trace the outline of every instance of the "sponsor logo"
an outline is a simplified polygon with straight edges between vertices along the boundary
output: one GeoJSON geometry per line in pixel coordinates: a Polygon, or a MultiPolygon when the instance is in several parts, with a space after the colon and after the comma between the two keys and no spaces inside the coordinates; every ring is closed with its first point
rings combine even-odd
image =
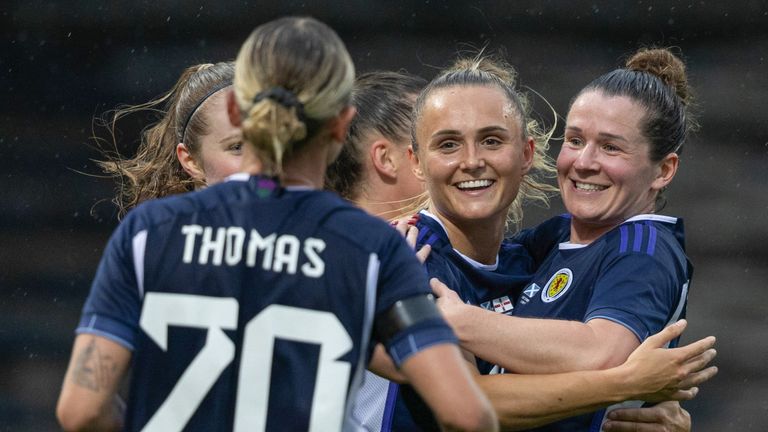
{"type": "Polygon", "coordinates": [[[546,303],[553,302],[565,294],[571,285],[573,278],[572,271],[567,268],[563,268],[555,273],[549,280],[546,285],[545,289],[542,290],[541,296],[541,300],[546,303]]]}

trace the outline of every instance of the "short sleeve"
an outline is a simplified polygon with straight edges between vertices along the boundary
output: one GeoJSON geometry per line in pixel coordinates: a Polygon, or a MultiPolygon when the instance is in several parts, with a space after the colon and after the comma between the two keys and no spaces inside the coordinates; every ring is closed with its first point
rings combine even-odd
{"type": "MultiPolygon", "coordinates": [[[[376,316],[386,311],[398,300],[431,293],[426,272],[417,260],[413,251],[394,230],[388,238],[381,256],[376,316]]],[[[412,355],[431,346],[444,343],[456,344],[457,340],[452,330],[442,318],[434,318],[421,321],[404,329],[393,336],[386,344],[388,351],[398,367],[408,358],[412,355]]]]}
{"type": "Polygon", "coordinates": [[[139,243],[146,232],[139,233],[139,238],[132,234],[133,219],[130,214],[113,234],[108,243],[99,265],[88,297],[84,305],[80,321],[76,332],[94,334],[108,338],[131,350],[134,348],[139,318],[141,297],[138,286],[134,262],[143,260],[143,252],[133,250],[134,240],[139,243]],[[140,256],[134,254],[139,252],[140,256]]]}
{"type": "Polygon", "coordinates": [[[633,332],[641,342],[649,336],[658,332],[664,327],[680,301],[682,287],[685,281],[680,281],[670,269],[654,257],[643,253],[621,254],[606,267],[596,282],[591,300],[587,309],[584,322],[598,318],[606,319],[621,324],[633,332]]]}

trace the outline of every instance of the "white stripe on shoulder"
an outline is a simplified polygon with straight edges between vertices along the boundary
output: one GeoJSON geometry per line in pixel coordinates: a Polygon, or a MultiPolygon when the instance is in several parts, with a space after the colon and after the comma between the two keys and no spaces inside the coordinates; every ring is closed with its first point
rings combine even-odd
{"type": "Polygon", "coordinates": [[[133,237],[132,241],[133,261],[139,295],[142,299],[144,292],[144,263],[147,235],[147,230],[140,231],[133,237]]]}
{"type": "Polygon", "coordinates": [[[630,222],[646,220],[655,221],[674,224],[677,223],[678,218],[669,216],[653,214],[642,214],[629,218],[624,222],[630,222]]]}

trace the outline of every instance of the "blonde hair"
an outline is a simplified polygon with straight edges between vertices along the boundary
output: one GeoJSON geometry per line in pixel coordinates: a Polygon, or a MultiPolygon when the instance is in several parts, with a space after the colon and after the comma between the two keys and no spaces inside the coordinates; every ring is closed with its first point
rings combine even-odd
{"type": "Polygon", "coordinates": [[[306,17],[286,17],[269,22],[256,28],[240,49],[236,62],[234,85],[236,100],[243,116],[242,128],[244,140],[254,146],[264,165],[264,174],[281,175],[284,158],[315,135],[324,121],[338,114],[349,102],[355,74],[352,61],[342,41],[330,27],[312,18],[306,17]]]}
{"type": "MultiPolygon", "coordinates": [[[[535,144],[531,169],[523,177],[518,194],[508,210],[507,219],[507,229],[514,228],[519,229],[523,219],[523,206],[529,203],[539,204],[544,207],[549,207],[549,198],[559,190],[546,180],[556,177],[555,161],[548,155],[549,141],[556,127],[546,130],[538,122],[530,116],[530,104],[526,94],[517,89],[515,68],[500,58],[480,54],[471,58],[459,58],[449,67],[440,72],[427,86],[418,97],[414,109],[411,135],[414,152],[418,152],[419,144],[416,138],[416,130],[421,118],[426,101],[435,90],[456,86],[465,87],[472,86],[495,87],[503,91],[514,108],[521,128],[523,141],[532,136],[535,144]]],[[[416,210],[425,209],[431,205],[431,199],[426,196],[418,205],[416,210]]]]}
{"type": "Polygon", "coordinates": [[[117,180],[116,194],[112,201],[118,206],[118,217],[124,216],[130,209],[147,200],[190,191],[202,185],[201,181],[192,179],[177,160],[176,147],[182,140],[193,155],[198,156],[200,149],[199,138],[208,134],[208,120],[201,107],[210,96],[231,85],[234,74],[234,62],[222,62],[214,64],[200,64],[186,68],[171,90],[157,98],[142,104],[120,107],[95,120],[96,124],[107,128],[110,134],[112,151],[102,147],[105,140],[95,137],[106,160],[96,161],[106,175],[117,180]],[[117,122],[127,116],[144,112],[156,113],[158,120],[142,130],[140,143],[134,158],[124,158],[117,149],[117,122]]]}

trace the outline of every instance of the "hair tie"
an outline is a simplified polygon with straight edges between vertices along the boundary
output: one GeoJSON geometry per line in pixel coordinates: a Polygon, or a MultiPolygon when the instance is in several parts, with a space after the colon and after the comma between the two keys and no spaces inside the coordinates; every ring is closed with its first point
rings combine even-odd
{"type": "Polygon", "coordinates": [[[287,108],[295,107],[296,111],[296,115],[301,121],[306,122],[306,119],[304,115],[304,106],[295,94],[289,90],[279,86],[276,86],[264,91],[257,93],[253,99],[253,103],[254,105],[265,99],[271,99],[283,106],[287,108]]]}
{"type": "Polygon", "coordinates": [[[183,125],[182,131],[179,135],[179,142],[185,143],[186,133],[187,128],[191,120],[205,101],[207,100],[216,93],[223,89],[232,85],[232,81],[227,81],[221,82],[214,86],[205,96],[201,98],[188,115],[183,125]]]}

